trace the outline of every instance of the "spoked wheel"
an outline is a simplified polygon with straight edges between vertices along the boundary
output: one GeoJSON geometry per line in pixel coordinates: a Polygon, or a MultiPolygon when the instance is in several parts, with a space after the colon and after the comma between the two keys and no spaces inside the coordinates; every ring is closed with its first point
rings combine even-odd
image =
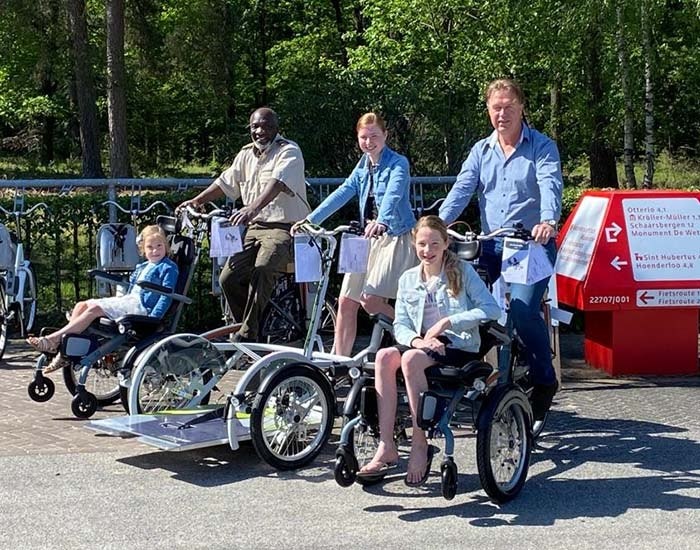
{"type": "Polygon", "coordinates": [[[250,423],[251,436],[256,451],[260,457],[274,467],[283,470],[295,469],[310,463],[318,454],[328,439],[332,428],[335,406],[333,394],[329,381],[318,368],[300,363],[293,363],[274,372],[263,384],[263,389],[256,398],[253,405],[250,423]]]}
{"type": "Polygon", "coordinates": [[[327,299],[324,302],[317,333],[320,338],[323,345],[323,351],[330,352],[335,338],[335,330],[337,319],[337,312],[335,306],[331,301],[327,299]]]}
{"type": "Polygon", "coordinates": [[[264,312],[259,326],[258,341],[273,344],[294,342],[304,338],[305,322],[303,318],[302,307],[298,289],[291,288],[273,297],[264,312]]]}
{"type": "MultiPolygon", "coordinates": [[[[85,384],[85,389],[96,397],[99,406],[110,405],[120,398],[120,388],[117,373],[119,365],[119,359],[116,354],[109,354],[97,361],[91,366],[85,384]]],[[[77,391],[78,380],[80,373],[80,367],[75,368],[71,365],[63,368],[63,372],[64,382],[71,395],[76,395],[77,391]]]]}
{"type": "Polygon", "coordinates": [[[483,405],[477,423],[477,466],[482,487],[492,500],[497,503],[503,503],[511,500],[520,492],[527,476],[532,443],[530,420],[530,408],[526,396],[520,389],[511,387],[495,391],[483,405]]]}
{"type": "Polygon", "coordinates": [[[146,414],[171,409],[182,409],[209,403],[213,373],[224,373],[225,358],[208,340],[193,334],[180,334],[170,336],[149,348],[137,362],[133,373],[129,392],[128,409],[131,414],[146,414]]]}
{"type": "Polygon", "coordinates": [[[9,312],[7,308],[6,294],[5,290],[4,281],[0,285],[0,360],[4,355],[8,340],[8,334],[9,312]]]}
{"type": "Polygon", "coordinates": [[[33,327],[35,322],[37,306],[37,288],[35,270],[31,266],[25,270],[26,275],[22,300],[21,311],[21,320],[23,331],[23,336],[26,336],[33,327]]]}
{"type": "MultiPolygon", "coordinates": [[[[353,443],[355,455],[358,466],[358,471],[372,460],[378,448],[379,442],[379,433],[377,429],[369,425],[363,419],[353,431],[353,443]]],[[[378,478],[368,477],[358,477],[357,482],[364,486],[372,485],[382,480],[384,476],[378,478]]]]}

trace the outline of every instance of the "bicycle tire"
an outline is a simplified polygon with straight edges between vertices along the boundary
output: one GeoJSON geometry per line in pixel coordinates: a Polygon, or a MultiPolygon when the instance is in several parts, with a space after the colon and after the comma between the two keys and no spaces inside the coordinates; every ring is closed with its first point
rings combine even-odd
{"type": "Polygon", "coordinates": [[[526,481],[533,444],[531,433],[529,406],[526,395],[518,387],[505,387],[492,393],[482,407],[477,422],[477,467],[482,487],[493,502],[501,504],[510,501],[518,495],[526,481]]]}
{"type": "Polygon", "coordinates": [[[0,282],[0,360],[2,359],[6,350],[8,339],[8,318],[9,312],[7,307],[7,303],[5,287],[5,281],[3,278],[0,282]]]}
{"type": "Polygon", "coordinates": [[[22,300],[19,309],[21,314],[20,329],[22,332],[22,337],[26,337],[33,327],[36,319],[37,301],[37,285],[35,269],[30,263],[25,269],[26,275],[22,300]]]}
{"type": "Polygon", "coordinates": [[[289,470],[299,468],[313,461],[328,440],[333,426],[335,405],[332,389],[325,375],[316,367],[302,363],[292,363],[274,372],[254,401],[250,421],[250,433],[256,453],[271,466],[281,470],[289,470]]]}
{"type": "MultiPolygon", "coordinates": [[[[117,371],[118,363],[108,362],[104,356],[91,365],[85,385],[85,389],[97,397],[98,406],[104,406],[112,404],[120,398],[120,388],[117,371]]],[[[71,395],[76,395],[80,370],[76,370],[71,366],[63,368],[63,372],[64,384],[71,395]]]]}

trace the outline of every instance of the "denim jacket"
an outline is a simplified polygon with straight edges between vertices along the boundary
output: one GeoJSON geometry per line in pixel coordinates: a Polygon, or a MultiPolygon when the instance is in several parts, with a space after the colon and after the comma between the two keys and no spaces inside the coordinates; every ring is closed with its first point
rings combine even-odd
{"type": "MultiPolygon", "coordinates": [[[[387,226],[387,233],[392,236],[399,236],[411,230],[416,222],[410,202],[410,175],[408,159],[385,146],[382,151],[377,169],[374,175],[374,191],[378,212],[377,221],[387,226]]],[[[359,200],[361,221],[365,222],[367,214],[364,210],[370,188],[370,160],[368,155],[363,155],[349,177],[334,191],[308,216],[308,221],[318,225],[357,195],[359,200]]]]}
{"type": "MultiPolygon", "coordinates": [[[[169,289],[174,290],[178,279],[179,272],[177,264],[167,257],[165,257],[156,264],[154,268],[146,271],[145,276],[141,276],[145,269],[149,266],[150,262],[146,261],[139,263],[135,268],[130,278],[128,292],[130,293],[139,282],[144,281],[160,285],[169,289]]],[[[148,316],[159,318],[163,317],[167,311],[172,301],[170,297],[142,288],[139,293],[142,305],[148,312],[148,316]]]]}
{"type": "MultiPolygon", "coordinates": [[[[459,296],[453,297],[448,292],[446,273],[441,273],[439,283],[436,290],[436,298],[441,318],[449,317],[452,327],[443,333],[451,342],[450,347],[470,352],[478,352],[480,345],[479,324],[483,321],[500,318],[501,309],[478,274],[467,262],[461,261],[462,281],[462,290],[459,296]]],[[[424,309],[427,293],[421,274],[422,266],[418,265],[404,273],[400,278],[395,310],[394,330],[396,341],[401,344],[410,346],[413,339],[421,336],[424,309]]]]}

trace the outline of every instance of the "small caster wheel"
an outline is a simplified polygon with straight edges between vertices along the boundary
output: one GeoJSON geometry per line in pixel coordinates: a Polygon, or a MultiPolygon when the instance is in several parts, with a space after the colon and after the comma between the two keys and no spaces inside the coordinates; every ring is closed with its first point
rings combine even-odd
{"type": "Polygon", "coordinates": [[[442,494],[445,499],[451,500],[455,497],[457,489],[457,468],[455,464],[452,460],[444,461],[441,466],[441,482],[442,494]]]}
{"type": "Polygon", "coordinates": [[[55,384],[51,379],[40,375],[35,378],[28,386],[28,394],[31,399],[36,402],[45,402],[51,399],[55,392],[55,384]]]}
{"type": "Polygon", "coordinates": [[[86,419],[90,417],[97,411],[98,403],[96,396],[88,392],[80,392],[74,396],[71,402],[71,409],[75,417],[86,419]]]}
{"type": "Polygon", "coordinates": [[[354,483],[357,477],[358,466],[357,461],[354,455],[343,448],[337,450],[334,471],[334,477],[338,485],[342,487],[349,487],[354,483]]]}

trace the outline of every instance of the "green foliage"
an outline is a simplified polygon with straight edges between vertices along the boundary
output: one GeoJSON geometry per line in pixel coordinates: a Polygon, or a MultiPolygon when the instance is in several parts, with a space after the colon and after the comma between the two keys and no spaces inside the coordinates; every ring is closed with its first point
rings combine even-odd
{"type": "MultiPolygon", "coordinates": [[[[536,128],[556,134],[566,164],[588,154],[592,137],[597,131],[620,156],[622,152],[622,100],[617,52],[615,7],[621,6],[629,58],[637,155],[643,151],[643,60],[639,1],[493,0],[358,0],[354,2],[283,0],[275,3],[249,0],[144,0],[127,3],[126,44],[128,134],[135,175],[176,175],[181,166],[202,165],[207,175],[224,167],[248,137],[246,125],[251,110],[268,103],[280,113],[283,132],[302,146],[309,176],[343,176],[357,161],[353,126],[361,113],[373,109],[385,114],[390,130],[390,145],[410,158],[415,175],[454,174],[473,143],[490,131],[483,104],[483,87],[494,77],[506,75],[518,77],[528,94],[527,117],[536,128]],[[602,99],[592,99],[592,75],[601,83],[602,99]],[[560,90],[560,110],[553,114],[551,92],[560,90]],[[591,51],[599,57],[593,67],[591,51]]],[[[0,20],[0,155],[21,155],[38,176],[64,167],[78,174],[80,150],[69,29],[61,2],[4,0],[0,20]]],[[[680,151],[690,159],[697,157],[700,138],[700,106],[694,95],[700,84],[700,21],[696,1],[647,0],[653,25],[656,138],[675,159],[680,151]]],[[[107,160],[107,136],[104,2],[86,0],[89,58],[95,79],[103,158],[107,160]]]]}

